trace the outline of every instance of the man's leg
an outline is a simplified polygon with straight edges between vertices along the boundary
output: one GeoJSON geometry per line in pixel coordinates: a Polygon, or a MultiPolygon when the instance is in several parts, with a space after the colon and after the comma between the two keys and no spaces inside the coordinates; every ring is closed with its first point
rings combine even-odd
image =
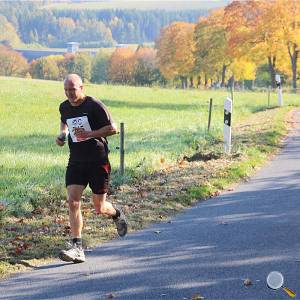
{"type": "Polygon", "coordinates": [[[85,261],[85,256],[82,247],[81,233],[83,225],[82,215],[81,210],[81,202],[80,202],[83,191],[86,187],[79,185],[69,185],[67,188],[68,196],[69,214],[69,218],[71,230],[72,238],[72,248],[68,250],[62,250],[59,255],[60,259],[64,261],[72,261],[76,263],[83,262],[85,261]]]}
{"type": "Polygon", "coordinates": [[[81,234],[83,225],[83,222],[81,210],[81,198],[83,191],[86,187],[79,185],[69,185],[67,188],[68,196],[69,214],[69,218],[71,230],[72,238],[81,238],[81,234]]]}
{"type": "Polygon", "coordinates": [[[94,205],[95,210],[97,214],[102,214],[113,217],[114,216],[116,215],[116,210],[110,202],[106,201],[107,193],[103,194],[95,194],[93,193],[92,197],[94,205]]]}
{"type": "Polygon", "coordinates": [[[101,214],[112,217],[115,224],[117,228],[118,234],[122,237],[126,235],[127,231],[127,222],[124,214],[120,208],[118,207],[114,207],[110,202],[106,201],[107,193],[103,194],[97,194],[93,193],[92,197],[94,205],[95,210],[97,214],[101,214]]]}

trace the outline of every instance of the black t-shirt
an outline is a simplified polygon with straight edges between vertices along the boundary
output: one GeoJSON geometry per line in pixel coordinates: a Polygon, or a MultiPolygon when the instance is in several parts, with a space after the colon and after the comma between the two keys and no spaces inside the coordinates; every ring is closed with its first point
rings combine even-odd
{"type": "Polygon", "coordinates": [[[68,126],[69,133],[68,138],[68,143],[70,151],[70,155],[69,162],[99,162],[104,163],[108,162],[108,155],[107,140],[104,138],[92,138],[82,141],[78,141],[74,133],[79,130],[85,129],[86,131],[97,130],[105,126],[110,125],[113,123],[111,116],[104,104],[100,101],[86,95],[84,102],[78,106],[72,106],[68,100],[61,103],[59,109],[61,116],[61,121],[68,126]]]}

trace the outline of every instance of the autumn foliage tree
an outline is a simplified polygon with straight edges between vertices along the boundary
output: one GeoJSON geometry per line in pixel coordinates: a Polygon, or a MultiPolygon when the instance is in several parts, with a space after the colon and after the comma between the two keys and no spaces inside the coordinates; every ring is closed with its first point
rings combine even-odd
{"type": "Polygon", "coordinates": [[[195,28],[194,40],[195,42],[195,71],[200,74],[203,74],[205,79],[204,83],[207,85],[208,78],[215,78],[219,82],[221,86],[224,86],[226,70],[231,60],[227,53],[228,46],[227,39],[227,34],[224,26],[222,22],[224,17],[224,9],[219,9],[212,12],[210,16],[200,19],[195,28]]]}
{"type": "Polygon", "coordinates": [[[9,76],[24,76],[27,72],[29,66],[26,59],[19,53],[6,46],[0,45],[0,75],[9,76]]]}
{"type": "Polygon", "coordinates": [[[279,20],[283,18],[284,13],[277,0],[271,1],[259,0],[261,1],[254,1],[248,0],[246,1],[234,1],[225,8],[225,18],[226,28],[228,35],[228,41],[231,57],[238,59],[244,59],[255,62],[257,64],[262,64],[266,61],[268,63],[270,75],[270,81],[275,88],[275,73],[279,70],[281,65],[285,58],[284,53],[286,47],[283,38],[283,32],[279,20]]]}
{"type": "Polygon", "coordinates": [[[13,25],[9,22],[5,16],[1,15],[0,16],[0,42],[4,42],[10,46],[16,47],[20,45],[21,43],[21,41],[18,35],[16,30],[13,25]]]}
{"type": "Polygon", "coordinates": [[[135,59],[134,68],[134,73],[133,75],[135,84],[140,85],[151,85],[155,82],[160,82],[163,80],[159,71],[157,64],[157,60],[156,58],[157,52],[155,49],[147,47],[138,47],[134,55],[134,61],[135,59]]]}
{"type": "Polygon", "coordinates": [[[80,52],[79,52],[74,55],[72,54],[67,57],[65,57],[66,59],[66,63],[65,67],[68,73],[75,73],[79,75],[85,81],[90,81],[91,77],[92,61],[91,57],[88,53],[80,52]]]}
{"type": "Polygon", "coordinates": [[[112,54],[109,61],[108,73],[108,77],[109,81],[116,83],[127,84],[132,84],[133,82],[133,76],[134,72],[135,62],[134,58],[135,52],[133,49],[129,48],[116,48],[116,49],[112,54]]]}
{"type": "Polygon", "coordinates": [[[36,60],[31,63],[31,74],[32,78],[36,78],[50,80],[57,80],[61,79],[58,64],[59,61],[63,60],[63,56],[59,55],[49,55],[51,56],[42,57],[36,60]]]}
{"type": "MultiPolygon", "coordinates": [[[[233,0],[226,7],[211,10],[207,16],[200,19],[196,24],[183,22],[174,22],[162,29],[159,37],[156,42],[155,49],[141,46],[136,49],[130,48],[116,48],[111,56],[100,52],[94,59],[86,53],[79,53],[65,56],[58,59],[53,57],[40,59],[31,64],[31,72],[34,77],[49,79],[61,79],[68,73],[77,73],[86,80],[91,80],[98,83],[105,82],[142,85],[151,85],[155,82],[162,83],[165,79],[169,81],[181,82],[182,89],[187,87],[190,78],[190,86],[194,86],[194,78],[196,77],[207,85],[209,81],[224,87],[226,81],[233,84],[235,80],[254,80],[256,76],[256,70],[262,76],[259,81],[276,87],[275,78],[276,73],[283,75],[285,80],[291,83],[295,89],[300,76],[299,66],[300,42],[300,0],[233,0]],[[268,66],[269,80],[265,79],[268,66]]],[[[66,17],[60,16],[53,19],[61,32],[61,36],[46,36],[50,39],[77,36],[82,38],[87,34],[87,30],[93,31],[85,42],[97,42],[99,38],[106,40],[111,39],[111,32],[105,28],[111,28],[114,35],[120,29],[121,40],[134,39],[136,24],[132,22],[124,23],[120,17],[112,17],[108,27],[95,20],[85,20],[83,29],[78,20],[70,16],[66,17]],[[106,31],[107,37],[102,36],[106,31]]],[[[21,65],[25,68],[26,62],[9,48],[0,48],[1,74],[22,74],[21,65]]],[[[0,42],[7,45],[19,43],[16,32],[14,19],[8,15],[0,16],[0,26],[5,29],[0,32],[0,42]]],[[[32,38],[38,40],[47,38],[31,31],[32,38]]],[[[17,32],[22,31],[22,27],[18,27],[17,32]]]]}
{"type": "Polygon", "coordinates": [[[282,31],[282,39],[286,45],[288,56],[289,56],[292,73],[292,84],[293,88],[297,89],[297,63],[299,58],[300,52],[300,4],[299,0],[276,0],[276,8],[280,13],[280,18],[278,22],[282,31]]]}
{"type": "Polygon", "coordinates": [[[161,72],[164,77],[170,80],[177,78],[181,79],[182,88],[187,87],[187,81],[188,77],[192,77],[194,72],[194,56],[193,54],[195,46],[194,45],[194,34],[195,24],[191,23],[179,22],[173,22],[170,26],[166,27],[162,30],[161,34],[156,44],[157,51],[157,55],[159,67],[161,72]]]}

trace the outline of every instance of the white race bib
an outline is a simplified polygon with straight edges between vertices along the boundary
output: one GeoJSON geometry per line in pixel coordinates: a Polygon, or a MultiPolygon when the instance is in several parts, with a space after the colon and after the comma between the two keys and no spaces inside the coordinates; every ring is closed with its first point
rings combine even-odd
{"type": "Polygon", "coordinates": [[[75,133],[83,131],[91,131],[91,128],[87,116],[80,116],[82,117],[78,117],[69,119],[66,120],[70,136],[71,136],[73,142],[81,142],[89,139],[91,138],[81,138],[80,140],[76,137],[75,133]]]}

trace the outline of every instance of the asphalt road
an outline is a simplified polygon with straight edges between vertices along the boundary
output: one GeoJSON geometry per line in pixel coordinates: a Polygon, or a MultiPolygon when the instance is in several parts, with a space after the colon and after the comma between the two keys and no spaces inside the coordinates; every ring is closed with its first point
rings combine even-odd
{"type": "Polygon", "coordinates": [[[283,151],[254,176],[250,181],[241,184],[232,191],[228,191],[217,197],[198,204],[173,218],[171,223],[163,223],[155,225],[148,229],[131,234],[123,239],[108,242],[87,253],[87,262],[82,264],[71,264],[58,261],[0,282],[0,299],[110,299],[190,299],[198,293],[206,299],[242,300],[247,299],[259,300],[264,299],[290,299],[283,290],[275,291],[266,288],[266,278],[269,272],[276,270],[284,275],[285,285],[297,293],[296,299],[300,299],[300,280],[299,276],[300,264],[300,204],[299,200],[300,170],[300,131],[296,130],[286,141],[286,146],[283,151]],[[252,282],[252,286],[244,286],[243,282],[248,277],[252,282]]]}

